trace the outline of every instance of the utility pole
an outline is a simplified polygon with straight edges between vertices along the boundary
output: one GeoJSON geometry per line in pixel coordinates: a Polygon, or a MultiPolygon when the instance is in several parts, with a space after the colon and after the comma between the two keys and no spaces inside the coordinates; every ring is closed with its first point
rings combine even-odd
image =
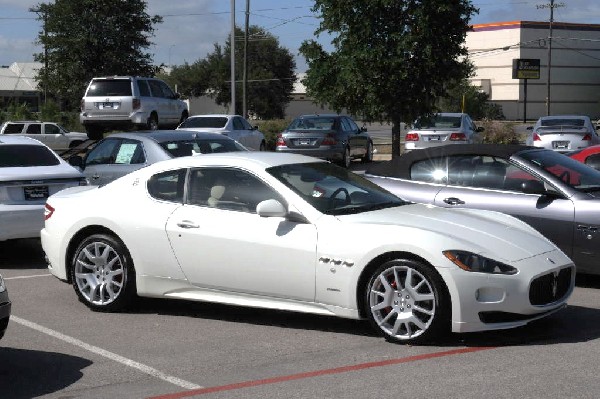
{"type": "Polygon", "coordinates": [[[245,23],[244,47],[243,68],[243,112],[242,117],[247,118],[248,117],[247,106],[247,56],[248,38],[249,28],[250,0],[246,0],[245,23]]]}
{"type": "Polygon", "coordinates": [[[560,7],[565,7],[565,3],[561,3],[555,4],[555,0],[550,0],[549,4],[536,5],[536,9],[543,9],[548,8],[550,9],[549,32],[547,42],[547,84],[546,109],[547,115],[551,114],[550,110],[551,104],[551,77],[552,55],[552,39],[553,31],[554,13],[554,9],[560,7]]]}
{"type": "Polygon", "coordinates": [[[236,83],[235,76],[235,0],[231,0],[231,31],[230,40],[231,76],[231,104],[230,113],[235,115],[236,111],[235,98],[236,100],[235,91],[235,87],[236,83]]]}

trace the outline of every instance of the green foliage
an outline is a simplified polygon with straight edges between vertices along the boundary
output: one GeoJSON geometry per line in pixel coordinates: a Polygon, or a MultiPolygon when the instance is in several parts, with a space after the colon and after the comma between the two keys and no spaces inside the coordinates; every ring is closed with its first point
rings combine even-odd
{"type": "Polygon", "coordinates": [[[265,135],[265,139],[267,147],[267,149],[272,151],[275,150],[277,135],[283,132],[292,121],[288,119],[273,119],[275,120],[270,120],[250,121],[252,125],[257,125],[260,131],[265,135]]]}
{"type": "Polygon", "coordinates": [[[92,77],[112,75],[132,75],[153,76],[156,68],[152,64],[151,54],[144,52],[152,43],[150,39],[154,31],[153,25],[163,21],[159,16],[150,16],[145,12],[146,2],[142,0],[57,0],[53,2],[39,4],[29,10],[37,13],[44,29],[39,34],[37,42],[42,45],[45,51],[35,55],[35,60],[44,64],[37,77],[40,90],[45,90],[73,110],[77,108],[86,86],[92,77]]]}
{"type": "MultiPolygon", "coordinates": [[[[279,45],[277,38],[258,26],[250,26],[247,56],[247,106],[248,112],[256,115],[261,119],[284,118],[285,108],[291,99],[291,95],[295,78],[295,62],[292,54],[286,49],[279,45]]],[[[209,54],[205,59],[173,68],[170,76],[162,76],[173,87],[176,83],[179,91],[185,96],[195,96],[210,95],[218,105],[228,105],[231,101],[231,94],[230,39],[223,47],[215,43],[213,52],[209,54]]],[[[236,39],[235,52],[236,90],[236,113],[241,114],[243,109],[242,98],[243,59],[244,51],[243,41],[236,39]]],[[[236,27],[236,38],[243,38],[243,31],[236,27]]]]}
{"type": "Polygon", "coordinates": [[[520,141],[520,136],[515,132],[514,125],[515,124],[485,119],[480,121],[478,125],[484,127],[483,138],[483,143],[504,144],[518,144],[520,141]]]}
{"type": "Polygon", "coordinates": [[[35,119],[33,113],[29,109],[28,104],[24,103],[19,104],[11,101],[6,109],[0,116],[0,120],[1,122],[13,120],[28,120],[35,119]]]}
{"type": "Polygon", "coordinates": [[[474,119],[505,119],[501,107],[496,104],[488,102],[489,96],[474,86],[465,78],[455,83],[448,85],[448,91],[447,95],[439,100],[437,107],[441,112],[464,112],[468,114],[474,119]]]}
{"type": "Polygon", "coordinates": [[[326,32],[334,35],[332,42],[335,49],[332,53],[325,52],[320,44],[313,40],[304,41],[300,49],[309,66],[304,83],[309,94],[319,102],[339,111],[345,108],[350,115],[363,115],[367,121],[391,121],[395,154],[399,156],[400,140],[400,122],[410,122],[419,116],[430,113],[435,109],[437,98],[445,96],[447,89],[447,82],[459,80],[471,74],[472,68],[466,57],[467,53],[464,43],[471,16],[476,10],[469,0],[344,0],[315,0],[313,11],[321,14],[322,22],[315,34],[326,32]]]}

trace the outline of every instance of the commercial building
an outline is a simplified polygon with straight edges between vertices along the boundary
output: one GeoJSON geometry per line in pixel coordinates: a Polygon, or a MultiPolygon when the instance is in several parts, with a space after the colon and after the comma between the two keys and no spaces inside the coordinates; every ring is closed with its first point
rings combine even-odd
{"type": "Polygon", "coordinates": [[[552,22],[552,40],[550,42],[550,22],[513,21],[476,25],[467,35],[466,43],[470,58],[477,70],[472,82],[488,94],[491,101],[500,105],[507,119],[520,120],[524,118],[525,105],[527,119],[532,120],[548,113],[548,71],[550,71],[550,114],[584,114],[596,118],[600,117],[600,25],[552,22]],[[513,79],[513,62],[516,59],[539,60],[539,79],[513,79]],[[527,99],[525,103],[525,81],[527,86],[527,99]],[[547,57],[550,53],[550,69],[547,57]]]}
{"type": "Polygon", "coordinates": [[[32,111],[37,111],[41,103],[42,93],[38,90],[35,78],[42,64],[33,62],[27,63],[19,63],[15,62],[9,66],[0,66],[0,109],[5,109],[11,103],[17,103],[19,104],[26,103],[32,111]]]}

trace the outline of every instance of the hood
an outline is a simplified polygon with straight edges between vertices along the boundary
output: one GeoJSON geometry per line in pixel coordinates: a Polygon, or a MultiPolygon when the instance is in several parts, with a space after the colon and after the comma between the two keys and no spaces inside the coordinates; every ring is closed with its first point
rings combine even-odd
{"type": "Polygon", "coordinates": [[[555,250],[556,246],[532,228],[514,217],[496,212],[466,209],[447,209],[428,205],[412,204],[403,206],[358,214],[337,217],[344,222],[383,225],[394,225],[432,231],[444,236],[451,237],[479,248],[486,248],[485,253],[495,254],[494,258],[501,258],[512,262],[517,261],[555,250]]]}
{"type": "Polygon", "coordinates": [[[83,174],[72,166],[66,163],[59,163],[61,164],[50,167],[46,166],[22,167],[18,167],[2,168],[0,176],[0,181],[29,180],[61,179],[72,178],[84,178],[83,174]]]}

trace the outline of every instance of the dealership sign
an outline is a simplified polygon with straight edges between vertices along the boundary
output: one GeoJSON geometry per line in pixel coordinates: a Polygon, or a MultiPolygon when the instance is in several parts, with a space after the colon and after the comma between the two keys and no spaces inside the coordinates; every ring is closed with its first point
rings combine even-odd
{"type": "Polygon", "coordinates": [[[540,79],[540,59],[513,59],[512,79],[540,79]]]}

